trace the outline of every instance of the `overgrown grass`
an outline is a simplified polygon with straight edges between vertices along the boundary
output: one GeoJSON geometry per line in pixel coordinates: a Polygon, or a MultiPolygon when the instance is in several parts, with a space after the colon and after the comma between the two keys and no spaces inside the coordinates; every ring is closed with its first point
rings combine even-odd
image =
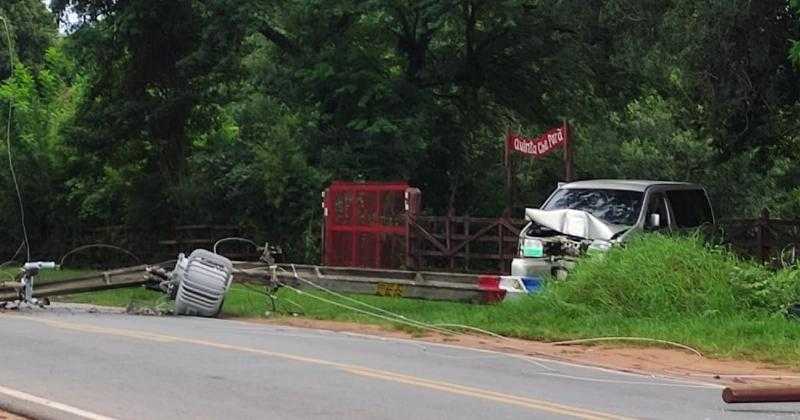
{"type": "Polygon", "coordinates": [[[624,248],[617,248],[608,253],[585,257],[566,282],[552,284],[539,298],[554,311],[578,315],[599,312],[627,317],[673,319],[677,317],[701,315],[707,316],[740,314],[746,312],[758,317],[781,316],[791,304],[800,302],[800,272],[796,269],[785,269],[775,273],[751,262],[741,260],[724,248],[707,246],[697,237],[667,237],[659,234],[637,237],[624,248]]]}
{"type": "Polygon", "coordinates": [[[165,294],[145,289],[141,287],[134,288],[118,289],[96,292],[78,294],[59,298],[59,300],[77,303],[87,303],[102,306],[111,306],[124,307],[131,303],[140,304],[144,306],[154,306],[164,301],[165,294]]]}
{"type": "MultiPolygon", "coordinates": [[[[494,305],[475,305],[370,296],[353,296],[359,300],[426,323],[462,324],[486,329],[505,335],[528,339],[551,340],[608,336],[639,336],[680,342],[698,348],[709,356],[742,358],[773,362],[800,367],[800,322],[786,318],[786,307],[800,300],[800,270],[788,269],[773,273],[757,265],[738,259],[724,249],[705,246],[699,239],[666,237],[655,235],[637,238],[625,247],[583,259],[567,281],[548,284],[541,293],[494,305]]],[[[282,289],[279,293],[279,314],[301,309],[308,318],[384,324],[399,327],[386,321],[323,303],[308,295],[282,289]]],[[[223,312],[226,317],[260,317],[272,309],[266,297],[236,285],[227,296],[223,312]]],[[[133,301],[143,304],[155,304],[162,295],[140,289],[129,289],[73,296],[71,300],[106,305],[124,306],[133,301]]]]}

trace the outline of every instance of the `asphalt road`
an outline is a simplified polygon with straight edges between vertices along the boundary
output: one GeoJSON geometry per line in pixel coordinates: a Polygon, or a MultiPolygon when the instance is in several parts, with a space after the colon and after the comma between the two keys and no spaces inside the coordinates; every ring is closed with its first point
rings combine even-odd
{"type": "Polygon", "coordinates": [[[783,404],[726,406],[720,399],[720,386],[636,375],[539,359],[517,357],[450,346],[332,332],[252,324],[235,321],[181,317],[151,317],[98,313],[53,308],[0,314],[0,406],[38,418],[197,419],[437,419],[570,418],[605,419],[630,418],[716,418],[751,419],[800,417],[798,405],[783,404]]]}

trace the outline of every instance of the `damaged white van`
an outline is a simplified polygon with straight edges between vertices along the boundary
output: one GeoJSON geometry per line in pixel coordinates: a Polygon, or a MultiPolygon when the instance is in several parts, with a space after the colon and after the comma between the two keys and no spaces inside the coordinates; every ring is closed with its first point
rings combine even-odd
{"type": "Polygon", "coordinates": [[[574,265],[576,258],[586,252],[594,250],[603,251],[629,237],[631,233],[638,230],[667,232],[698,227],[714,223],[714,214],[705,189],[697,184],[659,181],[629,180],[590,180],[563,184],[549,197],[540,209],[526,209],[525,217],[529,222],[520,233],[519,244],[519,256],[512,261],[512,276],[541,278],[548,275],[561,280],[574,265]]]}

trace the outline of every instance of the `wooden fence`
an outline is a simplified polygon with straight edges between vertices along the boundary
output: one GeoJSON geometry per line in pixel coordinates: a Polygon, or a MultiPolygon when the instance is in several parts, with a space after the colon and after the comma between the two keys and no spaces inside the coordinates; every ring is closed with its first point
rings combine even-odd
{"type": "MultiPolygon", "coordinates": [[[[148,230],[121,225],[79,229],[78,228],[60,235],[50,235],[44,240],[32,240],[33,257],[39,259],[59,259],[75,248],[90,244],[107,244],[126,249],[136,255],[137,260],[125,253],[106,248],[91,248],[70,255],[64,265],[71,266],[91,266],[107,268],[126,265],[133,265],[175,259],[180,252],[187,253],[198,248],[212,249],[214,242],[225,237],[240,236],[250,236],[236,226],[226,225],[201,225],[179,226],[164,230],[148,230]]],[[[219,252],[230,258],[243,260],[258,258],[258,253],[253,245],[239,242],[227,242],[219,246],[219,252]]],[[[3,243],[0,254],[4,257],[13,255],[19,243],[3,243]]]]}
{"type": "MultiPolygon", "coordinates": [[[[444,216],[417,216],[405,218],[405,235],[391,250],[399,256],[398,268],[468,272],[486,272],[509,273],[512,259],[516,257],[519,233],[525,223],[523,219],[444,216]]],[[[35,258],[57,259],[70,250],[82,245],[94,243],[110,244],[131,250],[143,263],[174,259],[179,252],[189,252],[197,248],[212,249],[214,241],[225,237],[250,235],[236,226],[228,225],[191,225],[156,231],[139,229],[128,226],[111,226],[82,229],[78,227],[61,235],[54,234],[41,241],[34,242],[35,258]]],[[[710,241],[719,244],[726,244],[741,255],[751,257],[766,264],[777,266],[784,262],[794,262],[800,251],[800,220],[774,219],[765,209],[758,218],[740,219],[724,219],[706,231],[710,241]]],[[[106,249],[94,249],[70,256],[68,265],[94,265],[105,268],[133,264],[129,256],[106,249]]],[[[220,246],[220,252],[233,259],[245,260],[258,258],[258,254],[252,245],[235,242],[229,242],[220,246]]],[[[0,244],[0,255],[10,257],[20,244],[7,242],[0,244]]]]}
{"type": "Polygon", "coordinates": [[[521,219],[442,216],[417,216],[407,218],[406,264],[408,268],[421,270],[444,269],[455,271],[494,271],[502,273],[510,273],[510,265],[517,252],[518,236],[525,222],[521,219]]]}
{"type": "MultiPolygon", "coordinates": [[[[215,242],[223,238],[232,237],[248,236],[236,226],[230,225],[183,225],[156,232],[146,232],[138,229],[125,226],[111,226],[92,229],[92,238],[94,242],[120,245],[149,260],[156,260],[173,259],[180,253],[188,253],[195,249],[201,248],[211,250],[215,242]]],[[[257,252],[254,246],[244,243],[231,241],[219,245],[219,252],[231,259],[245,259],[257,256],[257,252]]]]}
{"type": "MultiPolygon", "coordinates": [[[[444,269],[452,271],[509,273],[511,262],[518,251],[518,236],[525,224],[525,220],[508,218],[488,218],[441,216],[415,216],[407,219],[406,267],[418,270],[444,269]]],[[[796,262],[800,257],[800,220],[793,220],[772,218],[767,210],[763,210],[759,218],[722,219],[717,225],[703,230],[710,242],[729,246],[738,254],[775,267],[796,262]]]]}
{"type": "Polygon", "coordinates": [[[800,246],[800,220],[781,219],[771,218],[769,210],[763,209],[759,218],[743,219],[722,219],[710,234],[710,239],[718,243],[729,244],[734,251],[742,255],[751,257],[765,264],[776,266],[788,263],[794,263],[800,246]]]}

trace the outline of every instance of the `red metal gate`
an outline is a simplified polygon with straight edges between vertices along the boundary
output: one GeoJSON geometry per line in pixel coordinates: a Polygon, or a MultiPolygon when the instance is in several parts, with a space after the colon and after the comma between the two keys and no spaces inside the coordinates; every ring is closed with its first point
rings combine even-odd
{"type": "Polygon", "coordinates": [[[323,195],[323,207],[324,211],[323,264],[329,266],[339,266],[385,268],[400,268],[405,262],[405,250],[407,230],[405,215],[407,211],[415,212],[419,207],[419,190],[409,187],[408,182],[354,182],[334,181],[323,195]]]}

